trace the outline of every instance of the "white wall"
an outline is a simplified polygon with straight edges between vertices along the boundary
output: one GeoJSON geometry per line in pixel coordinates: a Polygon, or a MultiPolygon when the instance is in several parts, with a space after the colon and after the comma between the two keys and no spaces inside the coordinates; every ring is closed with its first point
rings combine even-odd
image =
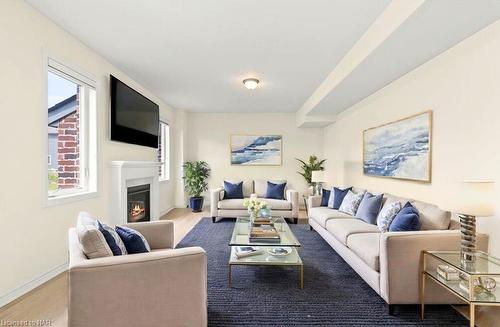
{"type": "Polygon", "coordinates": [[[176,115],[175,132],[176,137],[174,141],[175,153],[174,161],[172,169],[173,169],[172,180],[175,185],[174,194],[175,192],[175,207],[180,208],[186,207],[186,196],[184,190],[183,175],[182,168],[183,162],[187,160],[187,144],[189,135],[188,126],[188,112],[184,111],[178,111],[176,115]]]}
{"type": "Polygon", "coordinates": [[[188,160],[205,160],[213,171],[209,182],[210,188],[219,187],[225,179],[235,178],[256,179],[270,179],[285,178],[292,187],[302,193],[307,190],[307,185],[303,178],[297,172],[300,166],[294,158],[305,159],[314,154],[320,156],[323,150],[323,129],[317,128],[296,128],[295,113],[265,114],[267,113],[245,114],[211,113],[189,113],[188,124],[189,135],[188,139],[187,156],[188,160]],[[283,166],[239,166],[230,164],[230,154],[229,143],[231,134],[253,134],[257,135],[268,134],[283,136],[283,166]]]}
{"type": "MultiPolygon", "coordinates": [[[[499,183],[500,177],[500,20],[462,42],[441,55],[394,82],[347,111],[340,120],[325,130],[324,153],[328,159],[327,172],[330,182],[336,184],[353,185],[400,195],[439,204],[448,196],[453,196],[453,182],[474,179],[491,179],[499,183]],[[396,120],[429,109],[433,110],[432,180],[430,184],[364,176],[362,172],[362,130],[396,120]]],[[[497,211],[496,217],[479,219],[479,229],[490,234],[490,249],[492,254],[500,257],[500,218],[497,211]]],[[[497,190],[497,199],[500,200],[500,195],[497,190]]]]}
{"type": "MultiPolygon", "coordinates": [[[[9,154],[2,157],[0,164],[2,179],[0,194],[0,259],[3,267],[0,277],[0,305],[34,284],[29,284],[50,271],[64,269],[67,258],[67,229],[75,224],[77,212],[87,210],[107,221],[111,188],[109,184],[109,162],[113,160],[156,160],[156,150],[148,148],[109,141],[108,131],[109,121],[109,73],[114,75],[160,105],[162,119],[175,126],[176,112],[129,77],[22,1],[2,0],[0,4],[0,105],[3,121],[0,131],[0,149],[9,154]],[[46,158],[41,139],[48,128],[41,125],[42,117],[48,113],[42,102],[43,68],[43,54],[44,50],[94,76],[100,85],[98,92],[99,165],[100,173],[99,183],[100,197],[49,208],[42,208],[43,191],[41,187],[44,176],[41,168],[46,158]]],[[[161,211],[165,212],[174,205],[174,182],[161,183],[161,211]]],[[[175,127],[171,139],[176,140],[175,127]]],[[[174,144],[172,151],[178,149],[174,144]]]]}

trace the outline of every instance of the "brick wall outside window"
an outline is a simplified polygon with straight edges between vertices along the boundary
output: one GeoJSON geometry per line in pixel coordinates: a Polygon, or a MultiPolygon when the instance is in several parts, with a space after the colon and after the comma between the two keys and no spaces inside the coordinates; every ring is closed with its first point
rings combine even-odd
{"type": "Polygon", "coordinates": [[[59,122],[58,127],[57,144],[58,142],[58,185],[59,189],[65,189],[78,187],[80,183],[79,140],[79,129],[80,123],[79,118],[79,92],[77,92],[76,111],[59,122]]]}

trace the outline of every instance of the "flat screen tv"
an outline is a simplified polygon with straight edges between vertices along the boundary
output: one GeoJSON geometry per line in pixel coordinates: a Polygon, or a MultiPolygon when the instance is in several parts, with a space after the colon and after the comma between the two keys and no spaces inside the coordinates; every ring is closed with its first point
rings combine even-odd
{"type": "Polygon", "coordinates": [[[140,145],[154,148],[158,148],[159,118],[159,106],[127,85],[111,75],[110,78],[111,100],[111,140],[140,145]]]}

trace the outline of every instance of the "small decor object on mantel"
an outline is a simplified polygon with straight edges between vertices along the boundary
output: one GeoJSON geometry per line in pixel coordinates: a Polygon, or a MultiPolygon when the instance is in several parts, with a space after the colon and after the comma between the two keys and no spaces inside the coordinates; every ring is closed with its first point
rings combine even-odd
{"type": "Polygon", "coordinates": [[[426,112],[376,127],[368,129],[363,132],[363,170],[365,175],[403,179],[426,182],[431,182],[431,147],[432,125],[432,111],[426,111],[426,112]]]}
{"type": "Polygon", "coordinates": [[[207,179],[210,175],[210,169],[207,163],[203,161],[188,161],[183,164],[184,180],[185,191],[190,195],[189,206],[193,212],[201,212],[203,207],[204,197],[203,199],[202,193],[208,189],[207,179]]]}
{"type": "Polygon", "coordinates": [[[278,165],[282,165],[282,135],[230,135],[230,143],[231,165],[253,165],[257,166],[278,165]]]}

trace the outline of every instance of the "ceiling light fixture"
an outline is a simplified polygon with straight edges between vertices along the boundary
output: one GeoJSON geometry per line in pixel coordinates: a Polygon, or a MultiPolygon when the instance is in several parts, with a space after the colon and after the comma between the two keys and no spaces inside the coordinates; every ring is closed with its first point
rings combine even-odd
{"type": "Polygon", "coordinates": [[[252,90],[256,88],[260,81],[258,79],[254,78],[248,78],[243,80],[243,84],[244,84],[246,88],[252,90]]]}

